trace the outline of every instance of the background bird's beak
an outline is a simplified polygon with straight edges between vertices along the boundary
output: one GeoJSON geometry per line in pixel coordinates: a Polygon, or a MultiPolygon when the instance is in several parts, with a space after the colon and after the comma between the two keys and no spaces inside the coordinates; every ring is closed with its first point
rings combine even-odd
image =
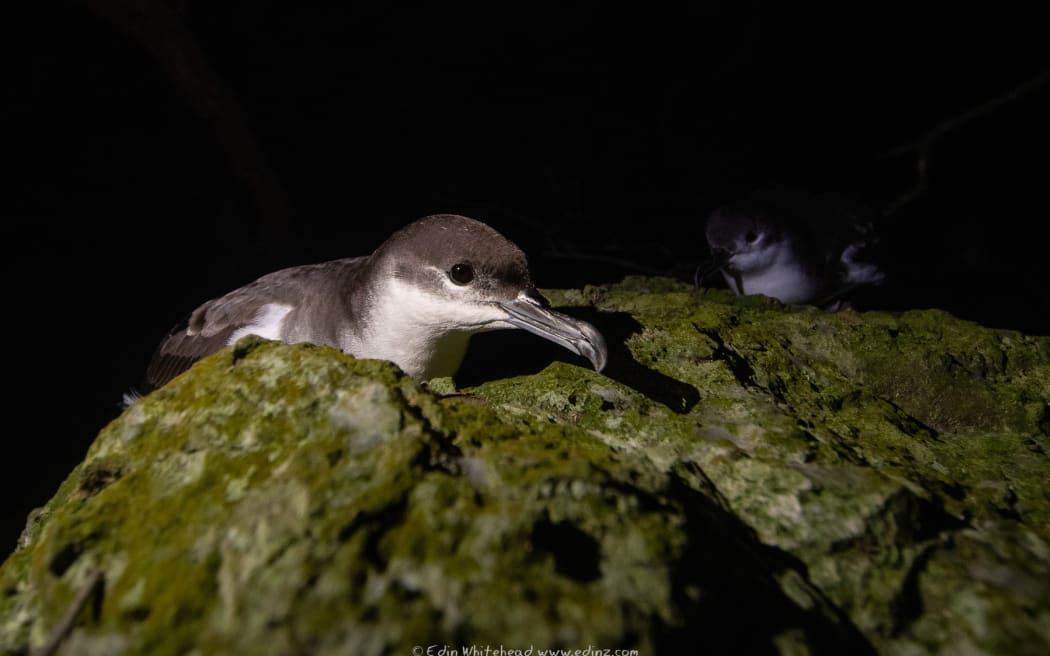
{"type": "Polygon", "coordinates": [[[707,261],[701,263],[696,269],[694,273],[694,285],[698,287],[702,286],[706,278],[722,270],[728,263],[732,255],[728,250],[720,248],[711,249],[711,258],[707,261]]]}
{"type": "Polygon", "coordinates": [[[727,266],[734,254],[728,249],[719,247],[715,247],[710,250],[711,255],[710,259],[700,263],[694,273],[694,285],[698,287],[702,286],[706,278],[716,273],[725,271],[727,266]]]}
{"type": "Polygon", "coordinates": [[[603,336],[590,324],[548,308],[541,297],[521,293],[517,298],[511,301],[498,303],[507,314],[506,321],[514,326],[530,332],[553,342],[588,359],[597,371],[601,371],[607,362],[607,348],[603,336]]]}

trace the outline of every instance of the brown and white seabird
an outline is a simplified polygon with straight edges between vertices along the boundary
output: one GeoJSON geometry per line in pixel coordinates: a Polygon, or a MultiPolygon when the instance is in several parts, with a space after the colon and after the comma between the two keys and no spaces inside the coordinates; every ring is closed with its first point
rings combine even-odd
{"type": "Polygon", "coordinates": [[[605,365],[607,354],[604,338],[592,325],[551,309],[532,283],[524,252],[490,226],[463,216],[442,214],[425,217],[397,231],[370,255],[282,269],[201,305],[160,343],[147,370],[142,391],[156,389],[200,359],[250,334],[290,343],[307,342],[335,347],[358,358],[388,359],[419,381],[456,374],[473,333],[502,329],[522,328],[587,358],[599,372],[605,365]]]}
{"type": "Polygon", "coordinates": [[[886,277],[878,262],[879,238],[876,228],[878,216],[874,210],[849,197],[832,194],[812,194],[803,190],[780,186],[770,186],[757,191],[744,200],[728,203],[716,209],[708,219],[705,233],[714,261],[714,268],[721,271],[729,287],[738,295],[761,294],[794,304],[811,304],[836,309],[848,303],[848,294],[860,287],[881,284],[886,277]]]}

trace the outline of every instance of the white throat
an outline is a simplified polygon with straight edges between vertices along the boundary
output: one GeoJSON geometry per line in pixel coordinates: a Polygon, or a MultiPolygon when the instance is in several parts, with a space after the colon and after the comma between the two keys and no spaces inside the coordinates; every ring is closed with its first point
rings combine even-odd
{"type": "Polygon", "coordinates": [[[798,261],[789,242],[784,241],[750,253],[734,255],[731,261],[733,268],[739,271],[743,289],[738,291],[735,283],[728,272],[724,272],[727,281],[734,290],[744,294],[760,294],[776,298],[785,303],[804,303],[820,293],[820,282],[810,275],[798,261]]]}
{"type": "Polygon", "coordinates": [[[463,360],[472,334],[488,330],[511,327],[503,321],[505,314],[493,303],[481,303],[458,297],[452,289],[448,295],[430,292],[392,277],[376,293],[367,319],[367,326],[359,326],[354,333],[346,335],[342,345],[344,350],[356,357],[391,360],[414,379],[423,381],[433,378],[454,375],[463,360]]]}

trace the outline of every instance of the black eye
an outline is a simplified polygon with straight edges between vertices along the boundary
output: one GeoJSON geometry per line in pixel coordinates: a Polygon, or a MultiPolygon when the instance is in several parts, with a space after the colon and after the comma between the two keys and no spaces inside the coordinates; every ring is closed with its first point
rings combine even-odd
{"type": "Polygon", "coordinates": [[[458,263],[453,265],[449,271],[449,276],[452,281],[459,285],[465,285],[469,283],[474,279],[475,275],[473,267],[467,263],[458,263]]]}
{"type": "Polygon", "coordinates": [[[753,231],[749,231],[745,234],[745,238],[748,243],[752,243],[756,241],[758,237],[757,233],[753,231]]]}

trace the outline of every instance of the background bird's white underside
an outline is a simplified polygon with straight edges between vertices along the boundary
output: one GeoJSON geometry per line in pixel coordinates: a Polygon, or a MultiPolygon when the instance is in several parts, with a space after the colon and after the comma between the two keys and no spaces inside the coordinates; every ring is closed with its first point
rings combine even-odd
{"type": "MultiPolygon", "coordinates": [[[[828,292],[822,286],[821,281],[812,275],[793,257],[787,242],[776,246],[737,254],[730,261],[730,269],[740,272],[739,275],[724,269],[723,275],[731,289],[740,294],[760,294],[776,298],[786,303],[807,303],[828,292]],[[738,289],[738,279],[742,288],[738,289]]],[[[858,259],[859,246],[852,244],[844,249],[840,258],[844,271],[840,285],[878,284],[884,280],[885,274],[875,265],[858,259]]]]}
{"type": "Polygon", "coordinates": [[[776,298],[786,303],[804,303],[820,293],[819,284],[793,256],[791,245],[787,240],[763,248],[738,253],[731,258],[729,268],[738,271],[742,289],[738,289],[733,275],[727,271],[723,272],[730,287],[741,294],[761,294],[776,298]]]}
{"type": "MultiPolygon", "coordinates": [[[[818,285],[809,277],[796,268],[781,266],[774,266],[748,274],[742,278],[742,294],[761,294],[774,297],[786,303],[797,303],[806,302],[819,292],[818,285]]],[[[725,278],[731,288],[736,289],[736,283],[731,274],[725,273],[725,278]]]]}

